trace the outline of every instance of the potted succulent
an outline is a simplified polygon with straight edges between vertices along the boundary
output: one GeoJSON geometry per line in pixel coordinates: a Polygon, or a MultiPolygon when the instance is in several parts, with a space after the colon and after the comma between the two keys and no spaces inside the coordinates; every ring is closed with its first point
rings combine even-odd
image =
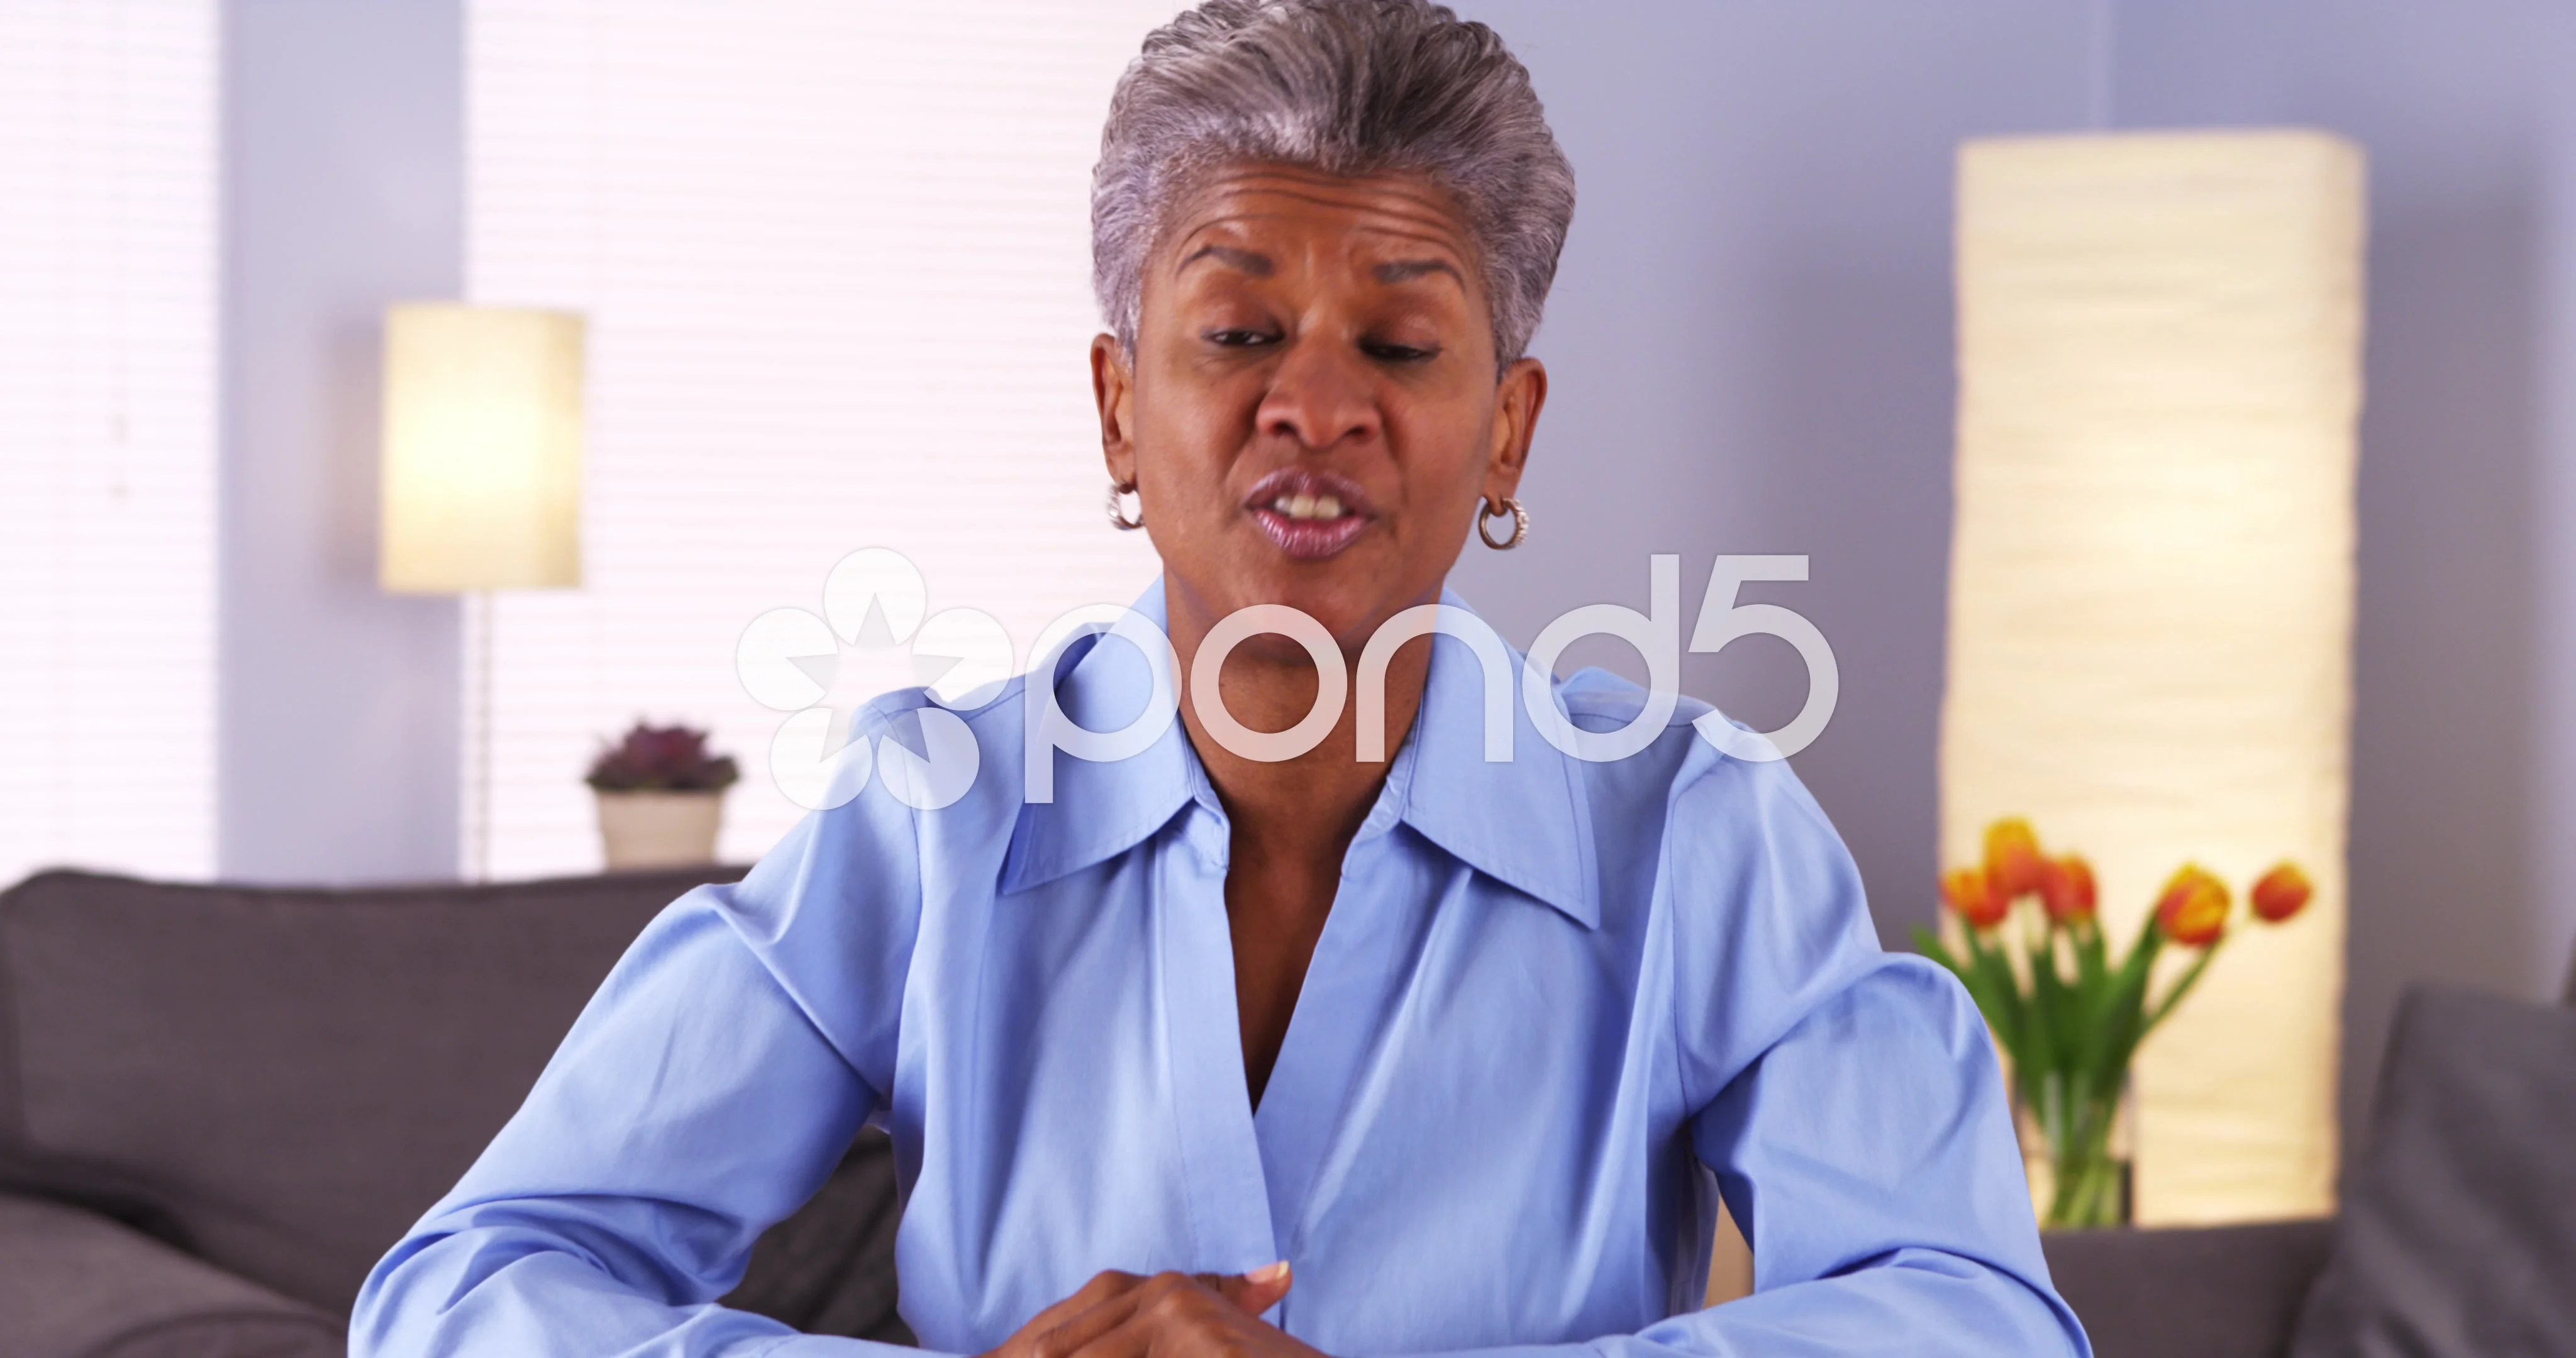
{"type": "MultiPolygon", "coordinates": [[[[2013,817],[1989,827],[1982,864],[1952,870],[1941,879],[1942,904],[1959,919],[1965,956],[1922,927],[1915,930],[1918,949],[1959,976],[1986,1019],[2010,1064],[2015,1110],[2034,1180],[2046,1197],[2043,1225],[2054,1228],[2118,1225],[2129,1220],[2128,1153],[2114,1133],[2126,1103],[2131,1061],[2140,1043],[2186,997],[2229,936],[2231,893],[2223,880],[2194,863],[2173,874],[2124,957],[2110,957],[2097,915],[2094,871],[2081,855],[2046,856],[2028,821],[2013,817]],[[2168,944],[2199,953],[2159,994],[2152,994],[2154,963],[2168,944]]],[[[2314,890],[2299,867],[2284,861],[2256,880],[2248,894],[2251,913],[2267,925],[2299,914],[2314,890]]]]}
{"type": "Polygon", "coordinates": [[[639,720],[617,744],[603,746],[584,780],[594,790],[607,868],[611,871],[714,862],[724,791],[740,778],[734,759],[708,753],[706,732],[679,725],[656,728],[639,720]]]}

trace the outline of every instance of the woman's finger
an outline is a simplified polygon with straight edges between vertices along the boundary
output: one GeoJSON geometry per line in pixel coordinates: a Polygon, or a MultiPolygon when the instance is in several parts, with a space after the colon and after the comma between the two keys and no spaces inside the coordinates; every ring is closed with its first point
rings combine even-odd
{"type": "MultiPolygon", "coordinates": [[[[1126,1322],[1138,1309],[1175,1283],[1187,1285],[1192,1281],[1183,1275],[1166,1274],[1147,1279],[1140,1279],[1034,1335],[1028,1349],[1029,1358],[1065,1358],[1126,1322]]],[[[1035,1322],[1028,1328],[1037,1329],[1035,1322]]]]}
{"type": "Polygon", "coordinates": [[[1084,1342],[1076,1349],[1056,1352],[1050,1358],[1160,1358],[1165,1355],[1234,1354],[1295,1354],[1307,1358],[1322,1356],[1258,1318],[1258,1311],[1276,1303],[1289,1287],[1288,1268],[1276,1263],[1243,1275],[1162,1276],[1083,1317],[1084,1342]],[[1122,1312],[1116,1323],[1093,1333],[1090,1321],[1114,1308],[1122,1312]]]}
{"type": "Polygon", "coordinates": [[[1290,1265],[1283,1260],[1237,1275],[1203,1275],[1200,1280],[1247,1314],[1257,1317],[1278,1303],[1288,1292],[1292,1284],[1290,1265]]]}
{"type": "Polygon", "coordinates": [[[1146,1277],[1116,1270],[1104,1270],[1096,1275],[1070,1296],[1048,1307],[1030,1322],[1030,1326],[1058,1324],[1076,1314],[1129,1291],[1146,1281],[1146,1277]]]}
{"type": "MultiPolygon", "coordinates": [[[[1023,1328],[1026,1358],[1069,1358],[1077,1352],[1102,1345],[1123,1351],[1119,1336],[1136,1322],[1140,1311],[1170,1299],[1176,1289],[1204,1288],[1244,1315],[1256,1318],[1286,1295],[1292,1283],[1290,1266],[1284,1260],[1243,1274],[1158,1275],[1149,1279],[1121,1273],[1103,1273],[1071,1297],[1050,1307],[1023,1328]]],[[[1149,1324],[1139,1334],[1152,1332],[1149,1324]]]]}
{"type": "Polygon", "coordinates": [[[1164,1274],[1050,1334],[1049,1341],[1079,1337],[1079,1341],[1062,1348],[1051,1348],[1044,1358],[1147,1358],[1156,1353],[1187,1354],[1209,1351],[1209,1341],[1233,1325],[1269,1329],[1256,1318],[1245,1315],[1202,1280],[1209,1275],[1164,1274]]]}
{"type": "Polygon", "coordinates": [[[1048,1306],[1022,1325],[1004,1348],[985,1358],[1000,1358],[1005,1353],[1021,1358],[1034,1358],[1036,1339],[1074,1317],[1132,1289],[1145,1279],[1136,1275],[1110,1270],[1096,1275],[1073,1294],[1048,1306]]]}

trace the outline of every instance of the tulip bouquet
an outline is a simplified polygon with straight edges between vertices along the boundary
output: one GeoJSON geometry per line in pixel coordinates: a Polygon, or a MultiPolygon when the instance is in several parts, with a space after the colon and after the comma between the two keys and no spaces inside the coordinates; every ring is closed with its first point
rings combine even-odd
{"type": "MultiPolygon", "coordinates": [[[[2175,872],[2124,958],[2110,958],[2096,912],[2096,885],[2091,865],[2079,855],[2047,856],[2027,820],[1999,820],[1986,832],[1983,864],[1952,870],[1941,879],[1942,902],[1963,924],[1964,957],[1928,929],[1916,928],[1918,949],[1960,977],[2009,1058],[2020,1115],[2033,1120],[2055,1175],[2043,1224],[2050,1227],[2116,1226],[2127,1218],[2125,1160],[2114,1153],[2111,1130],[2127,1088],[2131,1060],[2139,1044],[2190,992],[2227,938],[2232,896],[2222,879],[2193,863],[2175,872]],[[2151,972],[2167,944],[2199,952],[2162,993],[2151,997],[2151,972]],[[2005,925],[2028,902],[2018,938],[2007,938],[2005,925]]],[[[2248,892],[2252,914],[2268,924],[2297,915],[2313,892],[2308,877],[2286,861],[2263,875],[2248,892]]]]}

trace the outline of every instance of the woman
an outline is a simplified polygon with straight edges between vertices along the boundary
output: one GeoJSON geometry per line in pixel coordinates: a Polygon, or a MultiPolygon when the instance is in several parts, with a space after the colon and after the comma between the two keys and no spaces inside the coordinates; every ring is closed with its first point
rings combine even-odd
{"type": "MultiPolygon", "coordinates": [[[[1547,388],[1530,340],[1572,210],[1572,179],[1521,68],[1491,32],[1416,0],[1214,0],[1152,36],[1116,91],[1094,187],[1096,280],[1111,329],[1090,352],[1115,520],[1141,518],[1166,569],[1136,608],[1165,629],[1187,689],[1178,723],[1131,757],[1024,756],[1032,711],[1109,731],[1151,705],[1150,649],[1095,641],[969,716],[980,772],[953,804],[915,811],[878,786],[800,826],[741,883],[684,896],[633,945],[514,1120],[465,1179],[380,1265],[360,1301],[352,1346],[362,1353],[855,1353],[718,1306],[757,1235],[813,1191],[866,1119],[890,1130],[910,1193],[898,1249],[904,1316],[929,1349],[1035,1358],[1205,1352],[1367,1355],[1546,1344],[1708,1353],[2081,1353],[2083,1338],[2048,1286],[1993,1059],[1973,1007],[1942,972],[1878,952],[1852,864],[1786,765],[1731,759],[1694,734],[1687,705],[1626,759],[1572,758],[1516,714],[1506,758],[1485,746],[1484,666],[1468,644],[1418,639],[1394,653],[1382,713],[1333,701],[1382,624],[1442,594],[1471,522],[1501,547],[1529,530],[1515,494],[1547,388]],[[1695,1311],[1719,1192],[1754,1244],[1756,1295],[1695,1311]],[[1266,603],[1312,617],[1329,670],[1293,635],[1233,637],[1210,694],[1192,675],[1221,620],[1266,603]],[[1294,758],[1250,758],[1209,712],[1261,733],[1299,725],[1321,697],[1340,717],[1294,758]]],[[[1627,724],[1647,695],[1588,673],[1533,705],[1595,732],[1627,724]]],[[[923,720],[918,691],[876,705],[877,729],[923,720]]]]}

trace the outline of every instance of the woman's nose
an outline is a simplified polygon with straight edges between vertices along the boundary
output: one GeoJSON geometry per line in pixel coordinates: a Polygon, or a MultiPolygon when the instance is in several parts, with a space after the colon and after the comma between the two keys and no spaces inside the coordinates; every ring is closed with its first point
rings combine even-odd
{"type": "Polygon", "coordinates": [[[1349,345],[1323,335],[1300,336],[1289,344],[1255,415],[1261,433],[1293,439],[1306,448],[1323,449],[1346,441],[1369,442],[1381,434],[1381,420],[1375,400],[1376,373],[1366,359],[1349,345]]]}

